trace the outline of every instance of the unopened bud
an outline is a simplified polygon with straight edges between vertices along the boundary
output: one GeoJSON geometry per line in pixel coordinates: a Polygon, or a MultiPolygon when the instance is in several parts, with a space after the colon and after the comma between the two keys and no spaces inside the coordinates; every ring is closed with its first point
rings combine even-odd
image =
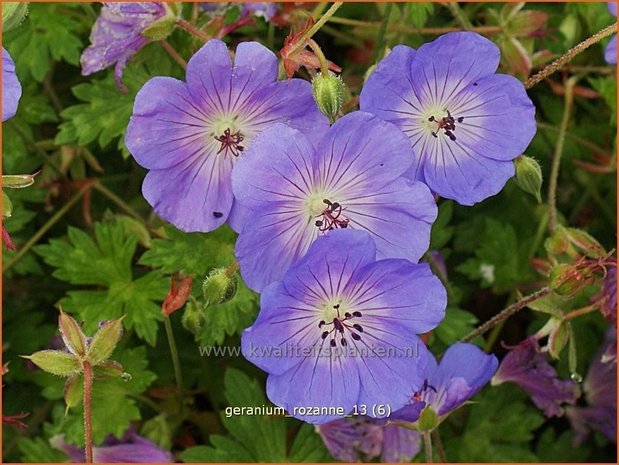
{"type": "Polygon", "coordinates": [[[536,160],[523,154],[514,160],[516,175],[516,179],[517,183],[522,190],[532,195],[537,199],[538,203],[542,203],[541,192],[542,180],[543,180],[541,168],[536,160]]]}
{"type": "Polygon", "coordinates": [[[2,7],[2,28],[3,32],[7,32],[18,27],[23,21],[27,15],[29,2],[3,2],[2,7]]]}
{"type": "Polygon", "coordinates": [[[558,264],[551,269],[549,279],[549,285],[558,295],[574,296],[580,292],[591,283],[592,273],[586,269],[580,269],[574,265],[566,264],[558,264]]]}
{"type": "Polygon", "coordinates": [[[205,280],[202,287],[203,294],[206,301],[207,306],[220,304],[228,301],[235,296],[237,289],[237,281],[236,274],[229,269],[219,268],[211,271],[209,275],[205,280]]]}
{"type": "Polygon", "coordinates": [[[343,103],[344,93],[344,84],[340,77],[329,71],[326,76],[320,73],[315,76],[312,81],[312,86],[314,98],[319,108],[324,115],[328,117],[331,123],[335,122],[337,116],[343,103]]]}
{"type": "Polygon", "coordinates": [[[195,298],[191,297],[190,298],[185,307],[181,320],[183,327],[188,331],[196,336],[200,333],[206,321],[206,316],[203,307],[197,302],[195,298]]]}

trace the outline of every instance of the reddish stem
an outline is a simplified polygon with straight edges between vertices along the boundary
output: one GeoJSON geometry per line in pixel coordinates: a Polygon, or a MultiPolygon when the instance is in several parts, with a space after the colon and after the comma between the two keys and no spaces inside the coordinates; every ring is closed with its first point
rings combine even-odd
{"type": "Polygon", "coordinates": [[[176,24],[183,29],[201,39],[207,41],[211,39],[211,37],[190,23],[182,19],[178,19],[176,24]]]}
{"type": "Polygon", "coordinates": [[[163,39],[159,41],[162,46],[166,51],[174,60],[176,62],[184,69],[186,69],[187,65],[187,63],[181,55],[175,50],[171,44],[164,39],[163,39]]]}
{"type": "Polygon", "coordinates": [[[92,397],[92,369],[90,363],[86,361],[83,362],[84,380],[84,396],[83,400],[84,406],[84,419],[85,443],[86,463],[93,463],[93,450],[92,427],[92,407],[91,403],[92,397]]]}

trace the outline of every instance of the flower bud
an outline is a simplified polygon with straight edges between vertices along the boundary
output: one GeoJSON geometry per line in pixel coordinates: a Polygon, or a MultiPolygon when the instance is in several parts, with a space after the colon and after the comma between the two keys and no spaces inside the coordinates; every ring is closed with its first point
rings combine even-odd
{"type": "Polygon", "coordinates": [[[542,171],[537,161],[533,158],[522,155],[514,160],[516,172],[516,179],[517,183],[522,190],[533,195],[540,204],[542,200],[541,196],[542,176],[542,171]]]}
{"type": "Polygon", "coordinates": [[[7,32],[18,27],[23,21],[27,15],[29,2],[3,2],[2,7],[2,31],[7,32]]]}
{"type": "Polygon", "coordinates": [[[418,430],[422,432],[426,432],[431,431],[438,426],[438,416],[436,412],[429,406],[424,407],[420,414],[417,424],[418,430]]]}
{"type": "Polygon", "coordinates": [[[197,302],[195,298],[191,297],[188,301],[182,316],[181,323],[185,329],[196,336],[200,333],[206,321],[206,315],[204,310],[201,305],[197,302]]]}
{"type": "Polygon", "coordinates": [[[211,271],[209,275],[205,280],[202,287],[203,294],[206,301],[206,306],[215,305],[227,302],[235,296],[237,288],[237,279],[235,273],[230,273],[230,269],[219,268],[211,271]]]}
{"type": "Polygon", "coordinates": [[[331,72],[326,76],[319,72],[313,79],[312,84],[313,94],[316,102],[319,108],[324,115],[328,117],[331,123],[335,122],[337,116],[343,103],[344,91],[344,84],[340,77],[331,72]]]}
{"type": "Polygon", "coordinates": [[[551,269],[549,279],[549,285],[558,295],[573,296],[580,292],[591,283],[592,273],[586,269],[579,269],[577,266],[568,264],[558,264],[551,269]]]}
{"type": "Polygon", "coordinates": [[[45,371],[55,375],[66,377],[79,373],[82,369],[81,364],[76,356],[67,352],[55,350],[42,350],[44,351],[39,351],[29,356],[21,356],[24,358],[31,361],[40,368],[45,371]]]}
{"type": "Polygon", "coordinates": [[[111,355],[123,334],[122,321],[123,317],[115,320],[111,320],[105,323],[94,336],[89,346],[86,359],[94,366],[95,366],[108,359],[111,355]]]}
{"type": "Polygon", "coordinates": [[[171,14],[169,14],[154,22],[147,27],[142,31],[142,35],[148,39],[155,41],[161,40],[167,38],[172,32],[176,24],[177,18],[171,14]]]}

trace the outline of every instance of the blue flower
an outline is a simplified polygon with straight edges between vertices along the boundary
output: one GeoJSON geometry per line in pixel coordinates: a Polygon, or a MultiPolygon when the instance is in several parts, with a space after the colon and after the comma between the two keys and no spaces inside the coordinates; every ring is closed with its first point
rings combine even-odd
{"type": "Polygon", "coordinates": [[[473,344],[457,343],[448,348],[438,365],[431,356],[427,365],[424,382],[421,388],[412,393],[409,404],[391,415],[388,420],[414,422],[418,420],[423,407],[429,406],[436,412],[439,417],[444,417],[459,407],[466,401],[472,397],[491,379],[497,368],[499,362],[495,356],[486,354],[479,348],[473,344]]]}
{"type": "MultiPolygon", "coordinates": [[[[245,42],[238,45],[233,65],[227,46],[221,40],[211,40],[195,53],[187,65],[186,82],[169,77],[155,77],[148,81],[137,94],[132,115],[125,138],[126,145],[138,163],[149,170],[142,187],[143,195],[159,216],[185,232],[214,230],[228,220],[233,206],[231,174],[234,165],[251,145],[255,136],[275,122],[282,122],[304,130],[319,130],[328,126],[328,121],[319,111],[313,99],[310,83],[300,79],[277,81],[278,63],[276,55],[258,42],[245,42]]],[[[230,221],[234,223],[234,214],[230,221]]]]}
{"type": "MultiPolygon", "coordinates": [[[[405,405],[411,392],[421,388],[427,356],[424,345],[416,335],[433,329],[443,319],[446,305],[446,290],[427,264],[416,264],[400,259],[376,260],[376,247],[369,233],[352,230],[337,230],[316,240],[303,258],[289,270],[281,281],[274,282],[263,290],[259,315],[253,326],[245,330],[242,336],[242,352],[247,359],[268,373],[267,394],[272,402],[284,408],[293,416],[312,423],[323,423],[350,413],[356,405],[374,406],[383,405],[393,411],[405,405]]],[[[366,414],[375,417],[387,415],[370,407],[366,414]]]]}
{"type": "Polygon", "coordinates": [[[19,100],[22,94],[22,89],[15,73],[15,65],[10,55],[6,49],[2,48],[2,122],[16,115],[19,100]]]}
{"type": "Polygon", "coordinates": [[[380,462],[392,463],[397,462],[409,462],[417,455],[421,448],[421,436],[419,432],[393,425],[384,426],[384,422],[365,417],[353,417],[333,421],[320,425],[318,431],[326,447],[335,459],[346,462],[370,461],[380,456],[380,462]]]}
{"type": "Polygon", "coordinates": [[[455,32],[444,35],[416,50],[406,46],[396,46],[371,75],[364,86],[360,96],[360,108],[395,124],[407,135],[413,148],[414,163],[408,173],[410,178],[423,181],[436,193],[465,205],[471,205],[498,193],[514,173],[513,160],[524,152],[536,132],[535,109],[521,82],[511,76],[495,73],[500,56],[498,47],[478,34],[469,32],[455,32]]]}
{"type": "Polygon", "coordinates": [[[368,231],[375,240],[378,258],[404,258],[417,262],[429,246],[431,225],[438,212],[433,196],[425,185],[401,177],[411,166],[412,156],[406,138],[396,127],[367,113],[355,112],[342,117],[326,132],[317,127],[311,136],[305,136],[298,131],[283,125],[274,125],[259,136],[244,158],[239,161],[232,174],[234,196],[244,212],[236,253],[244,280],[250,288],[259,291],[272,282],[281,278],[289,267],[302,257],[316,239],[336,229],[348,228],[368,231]]]}
{"type": "Polygon", "coordinates": [[[529,394],[533,403],[549,417],[554,416],[560,416],[564,413],[561,405],[565,403],[574,404],[580,394],[577,384],[570,380],[559,380],[555,369],[550,365],[545,354],[541,350],[536,336],[531,336],[515,346],[510,347],[510,351],[503,359],[497,372],[492,381],[493,386],[506,382],[511,382],[517,384],[529,394]]]}
{"type": "Polygon", "coordinates": [[[151,40],[143,35],[145,29],[167,16],[173,16],[166,2],[104,2],[99,16],[94,25],[90,37],[91,45],[85,49],[80,59],[83,75],[89,75],[115,64],[114,76],[118,87],[124,89],[121,80],[124,68],[129,60],[143,47],[151,40]]]}

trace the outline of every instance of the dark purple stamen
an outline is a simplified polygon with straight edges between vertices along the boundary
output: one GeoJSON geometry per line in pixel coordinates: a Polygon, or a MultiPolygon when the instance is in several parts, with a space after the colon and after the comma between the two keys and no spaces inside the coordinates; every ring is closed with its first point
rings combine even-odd
{"type": "Polygon", "coordinates": [[[338,202],[332,202],[328,199],[324,199],[323,201],[327,206],[319,216],[320,219],[316,220],[315,224],[319,229],[322,232],[339,228],[347,228],[350,219],[340,218],[344,209],[342,207],[338,202]]]}
{"type": "Polygon", "coordinates": [[[349,320],[356,318],[360,318],[362,315],[360,311],[349,312],[345,312],[343,318],[340,314],[339,311],[341,304],[333,304],[333,308],[337,311],[337,315],[332,321],[328,322],[324,320],[320,320],[318,324],[318,328],[322,328],[326,326],[331,326],[333,327],[329,330],[321,332],[321,337],[324,341],[331,334],[331,338],[329,342],[331,347],[335,347],[337,344],[336,336],[338,332],[341,336],[340,343],[344,348],[348,343],[344,336],[346,330],[349,330],[352,337],[357,341],[361,339],[361,335],[357,333],[363,333],[364,331],[363,327],[357,323],[350,324],[349,320]]]}
{"type": "Polygon", "coordinates": [[[238,157],[245,147],[239,144],[245,139],[239,131],[235,132],[233,135],[228,127],[221,136],[215,136],[215,140],[221,143],[220,149],[217,153],[227,152],[230,151],[234,157],[238,157]]]}
{"type": "Polygon", "coordinates": [[[431,122],[436,122],[438,126],[437,131],[433,131],[432,134],[435,138],[438,137],[438,133],[441,129],[444,130],[444,134],[449,137],[449,140],[456,141],[456,136],[451,132],[456,130],[455,122],[461,123],[464,121],[464,117],[454,118],[447,109],[447,116],[442,118],[441,120],[437,120],[433,115],[427,120],[431,122]]]}

